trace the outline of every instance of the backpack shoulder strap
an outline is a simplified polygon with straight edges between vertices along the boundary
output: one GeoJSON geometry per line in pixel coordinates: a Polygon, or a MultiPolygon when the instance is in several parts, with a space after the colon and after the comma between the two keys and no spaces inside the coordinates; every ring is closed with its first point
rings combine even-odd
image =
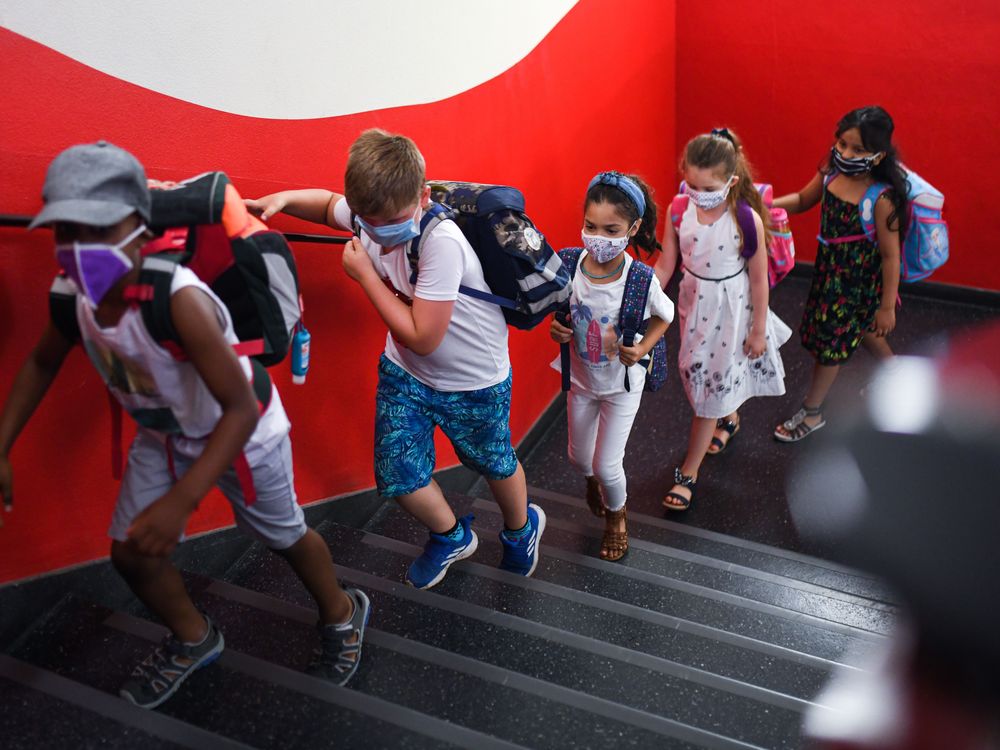
{"type": "Polygon", "coordinates": [[[690,196],[683,192],[674,196],[670,205],[670,221],[675,230],[678,234],[683,215],[688,207],[690,196]]]}
{"type": "MultiPolygon", "coordinates": [[[[634,340],[637,333],[643,333],[646,327],[644,315],[650,288],[655,277],[653,268],[635,259],[629,269],[625,284],[619,316],[619,325],[622,330],[622,342],[624,346],[630,347],[634,345],[634,340]]],[[[630,391],[631,387],[629,379],[628,368],[625,368],[624,385],[626,391],[630,391]]]]}
{"type": "Polygon", "coordinates": [[[875,205],[878,199],[891,188],[887,183],[875,183],[868,187],[858,206],[859,214],[864,232],[870,242],[877,242],[877,235],[875,219],[875,205]]]}
{"type": "Polygon", "coordinates": [[[453,212],[448,206],[432,201],[420,220],[420,233],[412,239],[407,247],[407,255],[411,271],[410,283],[415,285],[417,279],[419,255],[427,237],[435,227],[443,221],[453,219],[453,212]]]}
{"type": "Polygon", "coordinates": [[[582,247],[570,247],[558,251],[558,255],[569,274],[570,279],[574,278],[583,249],[582,247]]]}
{"type": "Polygon", "coordinates": [[[74,283],[65,274],[61,273],[54,278],[49,294],[49,308],[50,318],[55,328],[69,341],[75,343],[81,339],[81,333],[76,313],[76,301],[78,292],[74,283]]]}
{"type": "Polygon", "coordinates": [[[749,258],[753,256],[757,249],[758,245],[758,239],[756,226],[753,210],[747,201],[743,199],[738,199],[736,209],[736,220],[742,237],[741,248],[741,256],[745,258],[749,258]]]}
{"type": "Polygon", "coordinates": [[[170,308],[171,297],[170,292],[174,274],[187,256],[183,253],[160,253],[145,257],[142,262],[138,282],[125,290],[125,299],[138,305],[145,325],[153,340],[162,345],[176,355],[174,349],[179,342],[179,338],[173,323],[170,308]]]}
{"type": "Polygon", "coordinates": [[[628,271],[619,314],[619,324],[622,330],[623,342],[625,346],[633,346],[635,334],[644,331],[644,316],[650,288],[654,278],[653,267],[634,259],[628,271]]]}
{"type": "MultiPolygon", "coordinates": [[[[557,253],[564,267],[568,273],[571,281],[574,277],[583,251],[583,247],[572,247],[562,249],[557,253]]],[[[571,366],[570,347],[569,343],[562,343],[560,347],[560,366],[562,377],[562,391],[569,392],[571,385],[570,370],[571,366]]],[[[555,314],[558,321],[568,327],[572,327],[569,317],[569,297],[563,304],[562,309],[555,314]]]]}

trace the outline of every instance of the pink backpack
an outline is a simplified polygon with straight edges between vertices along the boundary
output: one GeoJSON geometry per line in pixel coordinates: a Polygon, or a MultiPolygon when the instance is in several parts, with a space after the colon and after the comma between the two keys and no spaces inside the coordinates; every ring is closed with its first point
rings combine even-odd
{"type": "MultiPolygon", "coordinates": [[[[789,225],[787,213],[784,209],[772,207],[773,199],[773,187],[769,184],[754,183],[769,211],[771,238],[767,248],[768,256],[768,284],[772,288],[786,276],[794,266],[795,253],[792,235],[789,225]]],[[[679,193],[673,198],[670,208],[670,218],[675,231],[679,231],[681,219],[688,206],[689,197],[686,193],[686,184],[682,181],[679,187],[679,193]]],[[[756,231],[751,232],[744,228],[744,221],[740,221],[740,229],[746,243],[747,237],[751,239],[751,248],[748,254],[745,246],[741,248],[741,255],[748,257],[752,256],[756,245],[756,231]]]]}

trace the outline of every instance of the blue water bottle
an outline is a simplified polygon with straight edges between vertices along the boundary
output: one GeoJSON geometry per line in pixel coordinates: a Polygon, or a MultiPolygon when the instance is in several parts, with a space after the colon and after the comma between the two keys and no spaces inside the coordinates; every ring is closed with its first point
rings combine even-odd
{"type": "Polygon", "coordinates": [[[300,320],[296,327],[292,342],[292,356],[291,360],[292,382],[296,384],[304,384],[309,366],[311,336],[300,320]]]}

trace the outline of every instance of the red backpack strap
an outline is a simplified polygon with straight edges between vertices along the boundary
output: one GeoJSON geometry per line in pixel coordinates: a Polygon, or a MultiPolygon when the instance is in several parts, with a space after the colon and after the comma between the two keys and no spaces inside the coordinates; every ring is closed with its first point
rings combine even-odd
{"type": "Polygon", "coordinates": [[[111,465],[112,475],[115,480],[121,480],[123,475],[122,425],[122,405],[113,394],[109,387],[107,391],[111,421],[111,465]]]}

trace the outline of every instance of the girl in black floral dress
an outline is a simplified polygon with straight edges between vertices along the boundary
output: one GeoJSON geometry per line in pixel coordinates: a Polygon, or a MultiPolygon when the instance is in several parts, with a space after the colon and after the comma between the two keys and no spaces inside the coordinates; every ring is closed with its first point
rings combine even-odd
{"type": "Polygon", "coordinates": [[[840,120],[829,158],[812,180],[798,193],[782,196],[773,203],[791,213],[803,212],[822,200],[820,241],[809,295],[803,314],[800,336],[803,345],[815,358],[811,382],[800,411],[776,427],[773,436],[784,443],[798,441],[825,425],[821,407],[842,365],[862,343],[879,359],[893,356],[885,337],[895,328],[895,312],[900,270],[900,246],[907,228],[906,178],[892,143],[893,121],[884,109],[875,105],[851,111],[840,120]],[[861,210],[873,211],[877,238],[875,243],[865,237],[860,214],[861,210]],[[867,189],[877,182],[890,186],[871,206],[859,206],[867,189]]]}

